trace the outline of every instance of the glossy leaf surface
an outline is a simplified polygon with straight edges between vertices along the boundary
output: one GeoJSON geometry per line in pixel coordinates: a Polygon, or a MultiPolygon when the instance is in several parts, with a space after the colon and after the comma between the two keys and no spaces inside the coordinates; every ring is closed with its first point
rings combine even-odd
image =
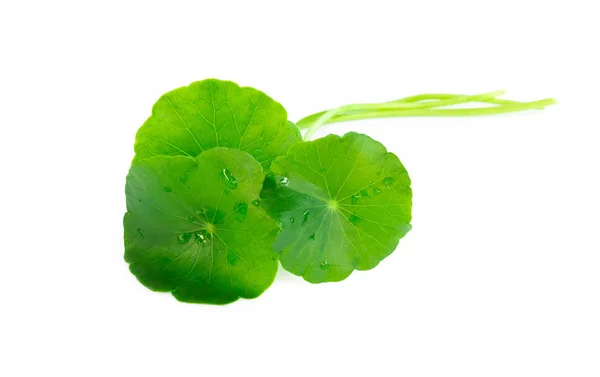
{"type": "Polygon", "coordinates": [[[180,301],[200,303],[225,304],[241,298],[256,298],[272,283],[278,267],[277,256],[272,247],[278,230],[277,225],[261,207],[251,204],[258,199],[265,175],[259,163],[246,153],[226,148],[212,148],[195,158],[182,156],[162,156],[139,160],[132,165],[126,183],[127,211],[124,219],[125,237],[125,258],[132,272],[142,284],[155,291],[170,291],[180,301]]]}
{"type": "Polygon", "coordinates": [[[171,91],[160,97],[153,107],[152,114],[138,131],[136,136],[134,161],[141,159],[159,155],[171,156],[176,155],[195,157],[202,152],[215,147],[227,147],[247,152],[260,162],[266,171],[269,167],[271,162],[278,156],[286,153],[290,146],[301,139],[299,130],[292,122],[287,121],[287,113],[283,106],[259,90],[247,87],[241,87],[232,82],[213,79],[206,79],[171,91]]]}
{"type": "Polygon", "coordinates": [[[270,215],[279,221],[282,229],[274,246],[285,269],[313,283],[344,280],[354,270],[369,270],[394,251],[399,241],[410,229],[412,194],[409,177],[406,170],[395,155],[386,151],[383,145],[367,136],[356,133],[348,133],[342,137],[330,135],[314,141],[299,143],[290,148],[287,155],[274,161],[270,170],[275,174],[268,177],[261,193],[262,204],[270,215]]]}

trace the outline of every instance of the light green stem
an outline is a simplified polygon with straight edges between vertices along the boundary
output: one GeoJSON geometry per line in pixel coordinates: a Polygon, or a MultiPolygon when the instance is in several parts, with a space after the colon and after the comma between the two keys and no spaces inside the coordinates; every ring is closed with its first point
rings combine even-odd
{"type": "MultiPolygon", "coordinates": [[[[449,99],[454,97],[463,96],[458,94],[446,94],[441,93],[437,94],[425,94],[412,96],[403,98],[395,101],[402,102],[406,102],[410,103],[415,102],[433,100],[438,100],[449,99]]],[[[487,99],[481,98],[472,102],[477,102],[493,104],[501,105],[510,104],[523,103],[521,102],[508,100],[495,98],[487,99]]]]}
{"type": "MultiPolygon", "coordinates": [[[[422,102],[416,106],[416,104],[405,106],[405,108],[439,107],[441,106],[454,105],[466,102],[475,102],[499,105],[516,104],[523,103],[521,102],[492,98],[485,94],[472,96],[468,96],[456,94],[423,94],[421,95],[413,96],[391,101],[385,103],[405,103],[410,104],[416,102],[422,102]],[[456,98],[462,99],[469,98],[466,101],[456,100],[456,98]],[[448,102],[444,100],[450,100],[448,102]]],[[[316,113],[303,118],[296,125],[301,129],[309,128],[317,119],[329,111],[329,110],[316,113]]],[[[503,91],[499,91],[491,93],[503,93],[503,91]]],[[[359,105],[351,105],[355,107],[359,105]]]]}
{"type": "Polygon", "coordinates": [[[556,103],[553,99],[548,99],[530,102],[521,102],[499,99],[495,97],[504,93],[504,91],[493,92],[475,95],[439,94],[424,94],[382,103],[368,104],[356,104],[343,106],[307,116],[298,122],[297,126],[302,129],[309,128],[303,139],[309,140],[319,128],[327,124],[355,120],[394,117],[423,116],[475,116],[501,114],[529,110],[539,110],[556,103]],[[468,103],[477,102],[490,104],[493,106],[470,108],[438,109],[442,107],[468,103]]]}

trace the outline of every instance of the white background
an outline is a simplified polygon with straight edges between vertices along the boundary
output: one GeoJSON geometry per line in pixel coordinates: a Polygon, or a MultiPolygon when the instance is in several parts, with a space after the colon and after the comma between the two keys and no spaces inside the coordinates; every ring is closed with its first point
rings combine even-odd
{"type": "Polygon", "coordinates": [[[309,1],[58,1],[4,1],[0,7],[1,236],[0,375],[5,376],[416,376],[600,376],[600,106],[600,14],[597,0],[309,1]],[[323,109],[354,102],[383,101],[425,92],[477,93],[507,88],[507,98],[521,101],[554,97],[561,103],[545,111],[483,118],[444,119],[407,118],[356,122],[326,127],[321,133],[366,132],[400,157],[412,176],[414,193],[413,229],[401,242],[398,250],[372,271],[354,273],[342,283],[313,285],[282,272],[268,291],[257,299],[221,307],[181,304],[169,295],[150,292],[134,279],[123,260],[122,223],[125,178],[133,152],[134,135],[158,97],[166,91],[210,76],[261,89],[285,106],[292,120],[323,109]]]}

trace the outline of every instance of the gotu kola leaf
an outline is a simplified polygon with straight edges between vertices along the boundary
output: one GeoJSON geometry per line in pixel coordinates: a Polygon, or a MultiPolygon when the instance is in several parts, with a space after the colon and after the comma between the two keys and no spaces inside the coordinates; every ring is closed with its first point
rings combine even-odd
{"type": "Polygon", "coordinates": [[[214,147],[224,147],[233,148],[247,152],[260,162],[265,171],[276,157],[285,153],[290,146],[301,139],[300,131],[292,122],[287,121],[287,113],[283,106],[260,91],[249,87],[241,87],[232,82],[213,79],[193,82],[188,86],[178,88],[163,95],[153,106],[152,114],[138,131],[136,136],[134,161],[157,155],[181,155],[195,157],[200,153],[214,147]]]}
{"type": "Polygon", "coordinates": [[[410,229],[412,194],[409,177],[406,170],[395,155],[386,151],[383,145],[367,136],[356,133],[348,133],[342,137],[331,135],[314,141],[297,143],[290,148],[287,155],[277,158],[271,166],[272,175],[268,177],[261,192],[262,204],[269,214],[280,221],[281,230],[274,244],[275,249],[280,255],[280,261],[285,269],[313,283],[344,280],[354,270],[369,270],[394,251],[399,241],[410,229]]]}
{"type": "Polygon", "coordinates": [[[278,229],[277,225],[261,207],[256,206],[264,178],[260,164],[245,152],[219,147],[203,152],[196,158],[181,156],[162,156],[139,160],[132,165],[126,182],[127,212],[124,219],[125,237],[125,259],[130,265],[130,271],[146,286],[155,291],[170,291],[179,301],[199,303],[226,304],[241,298],[253,298],[259,296],[274,280],[278,264],[273,245],[278,229]]]}

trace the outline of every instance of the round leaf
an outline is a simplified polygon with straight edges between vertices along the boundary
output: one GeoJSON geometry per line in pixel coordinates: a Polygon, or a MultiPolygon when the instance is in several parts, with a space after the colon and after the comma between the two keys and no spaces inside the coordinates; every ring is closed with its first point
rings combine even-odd
{"type": "Polygon", "coordinates": [[[260,164],[246,153],[226,148],[213,148],[194,158],[182,156],[162,156],[139,160],[131,166],[126,185],[127,211],[124,219],[125,237],[125,259],[130,265],[130,270],[142,284],[155,291],[170,291],[179,301],[200,303],[225,304],[241,298],[255,298],[268,288],[274,279],[278,265],[277,256],[272,247],[278,230],[277,225],[263,209],[252,204],[259,196],[264,177],[260,164]]]}
{"type": "Polygon", "coordinates": [[[354,269],[363,270],[371,269],[395,250],[399,241],[410,229],[412,194],[409,177],[406,170],[395,155],[386,151],[382,144],[365,135],[354,133],[348,133],[342,137],[331,135],[314,141],[298,143],[290,148],[287,155],[276,159],[270,168],[274,175],[267,177],[261,194],[263,206],[272,217],[279,220],[282,229],[275,242],[275,250],[280,253],[280,261],[285,269],[313,283],[344,280],[354,269]]]}
{"type": "Polygon", "coordinates": [[[252,155],[266,170],[277,156],[285,154],[291,145],[301,140],[300,132],[292,122],[287,121],[287,113],[283,106],[269,97],[265,93],[249,87],[241,87],[232,82],[213,79],[206,79],[171,91],[160,97],[153,107],[152,114],[138,131],[136,137],[134,161],[158,155],[181,155],[193,157],[213,147],[225,147],[239,149],[252,155]]]}

